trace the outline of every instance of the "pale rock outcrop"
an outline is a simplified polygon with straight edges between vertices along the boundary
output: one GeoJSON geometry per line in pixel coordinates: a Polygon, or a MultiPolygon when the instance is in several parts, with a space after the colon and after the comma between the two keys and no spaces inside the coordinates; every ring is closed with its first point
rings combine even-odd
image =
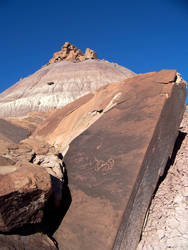
{"type": "Polygon", "coordinates": [[[89,48],[86,48],[85,54],[84,55],[86,59],[97,59],[97,56],[95,51],[89,48]]]}
{"type": "Polygon", "coordinates": [[[81,50],[76,48],[76,47],[68,42],[67,42],[62,46],[61,51],[54,53],[53,57],[54,58],[50,59],[49,64],[55,63],[64,60],[75,62],[81,62],[88,59],[97,59],[97,56],[95,51],[88,48],[86,50],[84,55],[81,50]]]}
{"type": "Polygon", "coordinates": [[[36,155],[33,160],[33,163],[39,165],[44,168],[46,168],[47,172],[57,178],[61,180],[63,180],[63,170],[62,161],[63,160],[59,159],[58,155],[51,154],[47,154],[45,155],[36,155]]]}

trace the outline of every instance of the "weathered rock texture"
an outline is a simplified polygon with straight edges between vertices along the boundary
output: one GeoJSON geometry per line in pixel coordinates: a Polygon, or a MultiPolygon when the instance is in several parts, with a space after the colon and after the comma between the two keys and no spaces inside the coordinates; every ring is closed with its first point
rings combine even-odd
{"type": "MultiPolygon", "coordinates": [[[[88,93],[92,93],[101,86],[114,82],[126,79],[135,75],[133,72],[119,65],[102,60],[90,59],[77,63],[71,61],[63,60],[57,63],[53,63],[47,66],[42,68],[35,73],[21,80],[7,90],[0,94],[0,117],[18,116],[22,116],[32,111],[46,111],[64,106],[69,103],[88,93]]],[[[87,57],[95,57],[90,50],[86,50],[87,57]]]]}
{"type": "Polygon", "coordinates": [[[107,86],[99,88],[95,93],[91,93],[60,109],[51,113],[44,122],[39,125],[32,135],[34,137],[40,138],[50,144],[60,147],[64,155],[68,148],[70,142],[85,130],[92,124],[97,120],[106,112],[110,109],[117,105],[119,99],[121,99],[122,92],[121,92],[123,81],[121,84],[117,83],[111,84],[107,86]]]}
{"type": "Polygon", "coordinates": [[[27,235],[28,236],[20,235],[4,235],[0,234],[0,249],[3,250],[55,250],[57,249],[55,245],[52,240],[47,237],[47,236],[40,233],[35,233],[37,234],[27,235]]]}
{"type": "Polygon", "coordinates": [[[55,63],[60,61],[65,60],[75,62],[79,62],[90,59],[97,59],[97,56],[95,51],[88,48],[87,47],[84,55],[81,50],[76,48],[76,47],[68,42],[66,42],[62,47],[61,51],[54,53],[53,57],[54,58],[50,59],[49,64],[55,63]]]}
{"type": "MultiPolygon", "coordinates": [[[[24,129],[29,131],[30,134],[29,135],[37,128],[39,124],[45,120],[48,116],[50,112],[29,112],[31,113],[27,113],[25,116],[11,117],[5,118],[3,119],[18,127],[24,128],[24,129]]],[[[22,140],[27,137],[28,137],[28,134],[22,132],[22,140]],[[24,133],[26,136],[23,138],[24,133]]],[[[7,132],[7,130],[4,130],[4,134],[8,133],[7,132]]]]}
{"type": "Polygon", "coordinates": [[[0,234],[0,249],[57,249],[52,241],[46,236],[35,232],[41,231],[45,231],[54,223],[45,220],[48,215],[47,211],[56,211],[62,201],[64,179],[63,172],[62,157],[59,151],[52,146],[41,140],[31,138],[27,138],[30,134],[49,114],[35,112],[30,113],[23,117],[11,118],[4,120],[0,118],[0,195],[0,231],[7,234],[0,234]],[[32,228],[34,235],[30,235],[31,233],[27,228],[32,228]],[[7,235],[14,232],[18,234],[7,235]]]}
{"type": "MultiPolygon", "coordinates": [[[[63,199],[64,187],[65,188],[63,171],[62,156],[58,150],[43,141],[31,138],[28,138],[17,143],[13,142],[15,140],[9,140],[4,133],[0,139],[0,232],[0,249],[20,250],[21,249],[37,249],[56,249],[55,244],[46,235],[36,232],[43,232],[45,233],[52,228],[54,223],[51,218],[54,213],[56,214],[63,199]]],[[[41,122],[41,119],[35,119],[37,116],[35,112],[33,120],[32,118],[32,114],[26,117],[10,119],[17,126],[11,125],[12,130],[11,131],[14,139],[17,133],[21,121],[25,121],[23,127],[31,129],[41,122]]],[[[7,124],[10,124],[7,121],[1,120],[7,124]]],[[[2,130],[3,133],[6,131],[2,130]]]]}
{"type": "Polygon", "coordinates": [[[43,212],[45,204],[49,197],[51,193],[51,182],[50,177],[46,170],[39,167],[35,167],[30,164],[26,162],[22,162],[14,165],[10,165],[6,164],[5,166],[1,164],[0,169],[0,231],[5,232],[9,232],[14,229],[22,227],[23,225],[30,224],[41,223],[43,216],[43,212]]]}
{"type": "Polygon", "coordinates": [[[187,213],[188,205],[188,169],[187,165],[188,156],[187,152],[188,144],[188,107],[186,109],[183,120],[180,127],[180,132],[175,151],[179,150],[177,154],[168,162],[173,165],[171,165],[166,176],[160,185],[153,199],[150,207],[147,214],[146,221],[142,234],[142,239],[139,244],[137,250],[142,250],[152,249],[156,250],[171,249],[184,250],[188,249],[188,211],[187,213]]]}
{"type": "Polygon", "coordinates": [[[29,130],[27,129],[22,128],[19,126],[13,124],[3,119],[0,119],[0,138],[2,139],[9,140],[13,142],[17,143],[26,138],[31,134],[29,130]]]}
{"type": "MultiPolygon", "coordinates": [[[[176,71],[163,71],[141,75],[124,81],[101,88],[94,98],[101,93],[101,102],[93,106],[89,100],[94,99],[93,95],[81,99],[82,106],[76,102],[75,106],[79,108],[84,107],[87,121],[88,110],[83,106],[87,103],[92,108],[88,111],[94,114],[102,114],[89,128],[85,122],[81,126],[78,121],[79,132],[84,131],[80,136],[77,132],[77,137],[72,141],[64,159],[68,173],[68,177],[72,198],[72,203],[62,223],[54,235],[61,249],[86,249],[111,249],[135,249],[138,243],[146,211],[160,175],[162,175],[168,158],[172,151],[184,110],[186,91],[185,81],[177,81],[176,71]]],[[[48,124],[41,129],[41,136],[47,136],[56,130],[52,143],[58,138],[57,127],[62,132],[63,122],[69,125],[68,119],[74,123],[70,115],[74,110],[74,104],[67,109],[63,109],[57,122],[51,123],[52,127],[48,124]]],[[[80,112],[82,119],[85,116],[80,112]]],[[[62,139],[60,145],[64,143],[62,139]]]]}

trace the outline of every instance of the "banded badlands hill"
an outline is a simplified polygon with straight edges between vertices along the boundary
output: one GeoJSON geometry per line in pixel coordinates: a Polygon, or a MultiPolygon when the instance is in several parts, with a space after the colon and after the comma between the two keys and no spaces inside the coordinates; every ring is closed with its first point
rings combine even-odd
{"type": "MultiPolygon", "coordinates": [[[[48,63],[35,73],[21,80],[10,88],[0,94],[0,230],[0,249],[21,250],[41,249],[80,250],[136,249],[138,242],[140,248],[146,249],[151,246],[157,250],[157,238],[151,242],[150,237],[144,232],[142,241],[139,243],[146,214],[159,180],[166,170],[166,165],[174,156],[173,147],[179,132],[179,128],[185,108],[186,83],[175,70],[165,70],[137,75],[133,72],[117,64],[98,59],[95,51],[87,48],[85,54],[67,41],[60,51],[55,53],[48,63]]],[[[168,247],[169,241],[163,246],[168,247]]]]}
{"type": "Polygon", "coordinates": [[[126,79],[135,75],[133,72],[125,68],[114,63],[111,63],[107,61],[97,59],[96,53],[88,48],[84,54],[74,46],[67,42],[63,46],[61,51],[54,54],[53,58],[49,62],[49,63],[33,74],[21,80],[7,90],[0,94],[0,117],[16,116],[21,115],[25,115],[29,112],[34,111],[46,111],[64,106],[69,103],[88,93],[90,93],[102,86],[112,82],[117,82],[126,79]]]}

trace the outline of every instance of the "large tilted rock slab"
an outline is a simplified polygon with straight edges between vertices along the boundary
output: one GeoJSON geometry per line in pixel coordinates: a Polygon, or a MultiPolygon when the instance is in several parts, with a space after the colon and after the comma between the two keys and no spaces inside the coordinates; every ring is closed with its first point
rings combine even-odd
{"type": "Polygon", "coordinates": [[[29,112],[34,111],[47,111],[54,108],[58,108],[64,106],[69,103],[86,94],[94,91],[98,88],[109,83],[122,80],[134,76],[135,73],[119,65],[102,60],[90,59],[82,62],[76,63],[69,61],[60,61],[60,62],[51,64],[39,70],[33,74],[19,81],[14,85],[2,93],[0,95],[0,117],[18,116],[25,115],[29,112]]]}
{"type": "Polygon", "coordinates": [[[7,165],[11,161],[5,158],[1,157],[0,172],[0,232],[9,232],[16,229],[28,224],[33,224],[40,223],[43,218],[44,207],[52,191],[50,175],[48,174],[46,170],[38,166],[33,166],[32,164],[25,161],[19,162],[13,165],[7,165]]]}
{"type": "Polygon", "coordinates": [[[171,154],[185,107],[186,87],[184,81],[178,80],[174,70],[164,70],[159,72],[140,75],[120,83],[119,96],[116,100],[116,104],[109,109],[92,125],[84,132],[71,142],[69,149],[64,158],[68,173],[68,178],[72,199],[71,205],[62,223],[54,235],[59,245],[59,249],[83,249],[99,250],[100,249],[136,249],[147,208],[159,177],[163,172],[168,158],[171,154]]]}

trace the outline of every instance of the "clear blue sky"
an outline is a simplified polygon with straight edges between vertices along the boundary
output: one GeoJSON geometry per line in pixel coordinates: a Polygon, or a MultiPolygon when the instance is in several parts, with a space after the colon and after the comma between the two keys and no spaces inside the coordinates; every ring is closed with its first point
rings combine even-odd
{"type": "Polygon", "coordinates": [[[0,92],[7,88],[19,80],[19,78],[24,77],[36,71],[49,60],[54,52],[59,51],[64,42],[69,41],[84,51],[86,47],[96,50],[99,58],[103,58],[117,63],[130,69],[137,73],[142,73],[164,69],[176,69],[182,74],[184,79],[188,82],[188,0],[121,0],[111,1],[100,0],[90,1],[82,0],[76,1],[70,0],[66,1],[62,0],[0,0],[0,92]]]}

